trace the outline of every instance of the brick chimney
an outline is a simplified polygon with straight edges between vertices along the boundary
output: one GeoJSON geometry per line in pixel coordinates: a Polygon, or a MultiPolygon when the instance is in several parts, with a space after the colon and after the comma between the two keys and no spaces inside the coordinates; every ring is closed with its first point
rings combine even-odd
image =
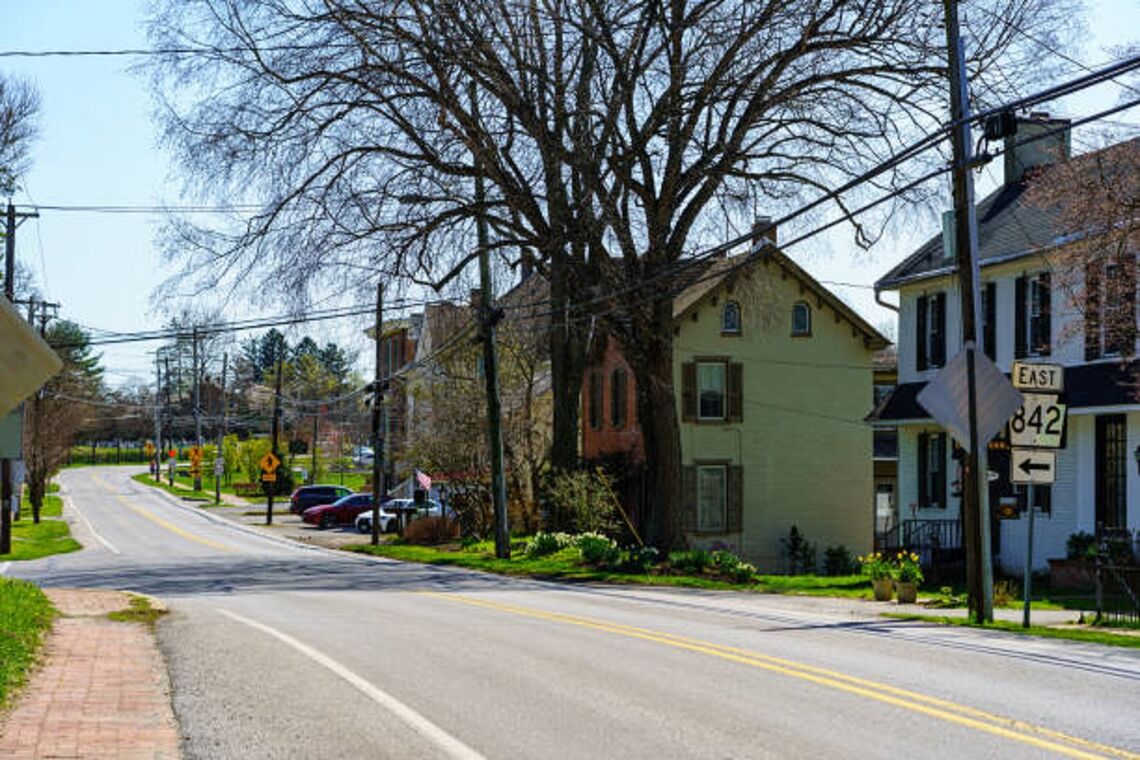
{"type": "Polygon", "coordinates": [[[1045,112],[1031,112],[1028,117],[1018,116],[1016,133],[1005,137],[1004,164],[1004,178],[1006,186],[1021,182],[1027,173],[1036,168],[1068,160],[1071,154],[1071,121],[1067,119],[1055,119],[1045,112]],[[1037,135],[1046,135],[1039,139],[1017,145],[1037,135]]]}
{"type": "Polygon", "coordinates": [[[775,247],[778,243],[778,231],[770,216],[757,216],[752,227],[752,252],[759,252],[767,243],[775,247]]]}

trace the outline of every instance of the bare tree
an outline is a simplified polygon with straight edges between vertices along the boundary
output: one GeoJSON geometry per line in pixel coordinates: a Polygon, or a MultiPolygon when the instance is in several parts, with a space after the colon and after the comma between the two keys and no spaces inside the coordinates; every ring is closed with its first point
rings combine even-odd
{"type": "MultiPolygon", "coordinates": [[[[610,0],[431,0],[411,2],[198,0],[161,3],[152,28],[157,47],[201,46],[202,54],[158,57],[153,71],[168,99],[167,135],[195,182],[228,198],[255,196],[263,208],[228,238],[180,225],[173,232],[191,267],[214,278],[262,271],[301,294],[318,281],[365,265],[444,286],[474,254],[472,219],[484,214],[494,228],[499,252],[531,251],[551,283],[551,353],[555,399],[555,456],[574,445],[586,326],[595,322],[621,339],[638,382],[637,406],[649,469],[650,537],[660,547],[679,542],[680,450],[672,376],[672,300],[685,259],[721,232],[717,208],[746,228],[753,213],[786,208],[855,177],[943,119],[947,97],[942,7],[926,0],[788,0],[677,2],[610,0]],[[470,189],[477,174],[489,185],[486,199],[477,204],[470,189]]],[[[976,0],[970,52],[978,97],[997,101],[1046,71],[1024,33],[1055,37],[1073,18],[1069,0],[976,0]]],[[[900,165],[865,188],[894,189],[919,169],[900,165]]],[[[851,219],[861,245],[874,241],[876,227],[851,219]]]]}
{"type": "Polygon", "coordinates": [[[27,170],[30,160],[29,154],[30,146],[37,133],[40,102],[38,94],[31,85],[0,74],[0,194],[11,195],[15,190],[18,178],[27,170]]]}

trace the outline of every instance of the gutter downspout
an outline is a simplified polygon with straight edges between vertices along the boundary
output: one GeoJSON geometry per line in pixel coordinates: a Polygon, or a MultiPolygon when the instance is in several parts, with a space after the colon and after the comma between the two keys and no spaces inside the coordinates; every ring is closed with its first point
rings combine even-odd
{"type": "Polygon", "coordinates": [[[900,312],[899,306],[881,300],[882,291],[877,286],[874,290],[874,297],[877,304],[896,313],[900,312]]]}

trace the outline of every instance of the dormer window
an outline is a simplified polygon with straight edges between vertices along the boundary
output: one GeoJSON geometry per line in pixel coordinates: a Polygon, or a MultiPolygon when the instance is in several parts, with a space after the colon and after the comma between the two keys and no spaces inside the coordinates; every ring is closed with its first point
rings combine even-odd
{"type": "Polygon", "coordinates": [[[725,303],[722,312],[722,334],[737,335],[741,334],[741,313],[739,304],[734,301],[729,301],[725,303]]]}
{"type": "Polygon", "coordinates": [[[791,335],[794,337],[805,337],[811,335],[811,310],[809,305],[804,302],[798,302],[792,305],[792,324],[791,335]]]}

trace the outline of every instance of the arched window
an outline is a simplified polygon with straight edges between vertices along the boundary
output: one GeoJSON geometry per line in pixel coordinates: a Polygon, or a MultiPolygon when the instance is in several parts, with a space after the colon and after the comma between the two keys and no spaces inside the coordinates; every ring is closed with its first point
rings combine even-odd
{"type": "Polygon", "coordinates": [[[590,374],[588,402],[588,414],[590,427],[594,430],[601,430],[604,412],[604,400],[604,375],[601,370],[595,369],[590,374]]]}
{"type": "Polygon", "coordinates": [[[798,302],[792,305],[792,328],[791,332],[792,336],[811,336],[811,310],[809,305],[804,302],[798,302]]]}
{"type": "Polygon", "coordinates": [[[610,390],[611,412],[611,426],[615,429],[622,429],[626,426],[628,399],[628,385],[626,372],[623,368],[619,367],[613,370],[611,374],[610,390]]]}
{"type": "Polygon", "coordinates": [[[729,301],[725,303],[722,312],[722,333],[727,334],[739,334],[741,331],[741,313],[739,304],[734,301],[729,301]]]}

